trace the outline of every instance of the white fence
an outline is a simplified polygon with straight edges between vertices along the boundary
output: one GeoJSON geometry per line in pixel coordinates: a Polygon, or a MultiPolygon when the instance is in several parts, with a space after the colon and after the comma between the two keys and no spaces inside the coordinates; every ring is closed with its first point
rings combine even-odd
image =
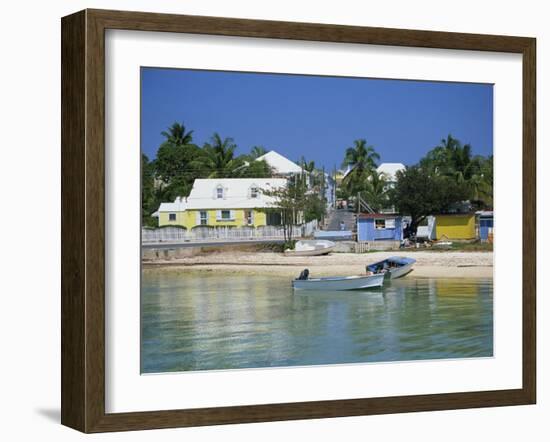
{"type": "MultiPolygon", "coordinates": [[[[284,239],[284,230],[282,226],[242,227],[216,227],[198,226],[189,230],[177,227],[166,227],[155,229],[150,229],[142,228],[142,243],[183,242],[231,241],[267,240],[272,239],[277,240],[284,239]]],[[[292,238],[300,238],[312,236],[318,226],[317,219],[305,224],[292,226],[292,238]]]]}

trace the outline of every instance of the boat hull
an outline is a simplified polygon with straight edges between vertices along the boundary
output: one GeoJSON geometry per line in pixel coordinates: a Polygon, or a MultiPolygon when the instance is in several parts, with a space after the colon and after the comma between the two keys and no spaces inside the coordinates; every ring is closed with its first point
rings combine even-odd
{"type": "Polygon", "coordinates": [[[333,247],[329,247],[321,249],[309,250],[300,251],[290,250],[285,250],[284,254],[286,255],[284,256],[317,256],[324,255],[328,254],[332,252],[334,248],[334,245],[333,247]]]}
{"type": "Polygon", "coordinates": [[[335,291],[356,290],[365,289],[373,287],[382,287],[384,279],[384,274],[376,274],[378,275],[361,276],[339,277],[319,278],[304,280],[293,280],[292,285],[295,290],[335,291]]]}
{"type": "Polygon", "coordinates": [[[413,262],[412,264],[408,264],[401,267],[391,269],[387,274],[387,278],[392,279],[394,279],[402,277],[412,271],[413,262]]]}
{"type": "Polygon", "coordinates": [[[383,268],[385,271],[383,274],[385,275],[385,279],[394,279],[402,277],[409,273],[416,261],[415,259],[402,257],[391,257],[387,259],[379,262],[377,262],[372,264],[366,267],[370,271],[377,272],[378,270],[383,268]],[[392,266],[389,265],[391,262],[392,266]]]}
{"type": "Polygon", "coordinates": [[[335,243],[331,241],[323,240],[302,240],[297,242],[294,250],[288,249],[284,251],[285,256],[316,256],[328,254],[333,251],[335,247],[335,243]]]}

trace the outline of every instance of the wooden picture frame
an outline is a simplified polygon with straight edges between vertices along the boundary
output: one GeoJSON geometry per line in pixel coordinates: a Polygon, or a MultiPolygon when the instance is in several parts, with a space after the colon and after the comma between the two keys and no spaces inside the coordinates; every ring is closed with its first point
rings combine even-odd
{"type": "Polygon", "coordinates": [[[536,150],[536,85],[535,68],[536,42],[533,38],[301,23],[98,10],[86,10],[62,18],[62,350],[62,424],[86,432],[97,432],[333,417],[528,404],[535,404],[536,396],[536,150]],[[523,386],[518,389],[291,403],[107,414],[105,410],[105,142],[105,29],[152,31],[315,41],[516,53],[523,56],[523,295],[523,386]]]}

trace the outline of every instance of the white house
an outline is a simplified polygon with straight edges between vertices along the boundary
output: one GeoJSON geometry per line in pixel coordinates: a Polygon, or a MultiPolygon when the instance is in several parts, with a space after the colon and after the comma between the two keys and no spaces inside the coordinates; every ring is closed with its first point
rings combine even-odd
{"type": "Polygon", "coordinates": [[[190,229],[196,226],[228,226],[237,227],[248,226],[255,227],[280,224],[280,215],[276,213],[269,213],[265,209],[275,207],[273,198],[263,193],[264,190],[272,190],[286,186],[287,180],[283,178],[229,178],[215,179],[195,179],[190,195],[186,198],[177,198],[174,202],[161,204],[157,212],[159,220],[159,226],[178,225],[190,229]]]}
{"type": "Polygon", "coordinates": [[[292,161],[272,150],[269,152],[257,158],[256,161],[264,160],[273,170],[277,176],[288,176],[302,173],[303,171],[301,167],[292,161]]]}
{"type": "Polygon", "coordinates": [[[383,174],[387,182],[394,185],[397,180],[396,176],[397,172],[405,170],[405,165],[401,163],[382,163],[377,167],[377,171],[379,174],[383,174]]]}

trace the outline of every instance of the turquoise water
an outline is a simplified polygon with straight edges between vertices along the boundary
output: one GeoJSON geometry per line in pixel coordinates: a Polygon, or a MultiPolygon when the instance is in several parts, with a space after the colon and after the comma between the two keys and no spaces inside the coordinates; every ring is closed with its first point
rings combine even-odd
{"type": "Polygon", "coordinates": [[[308,365],[450,358],[487,357],[493,355],[493,279],[424,279],[408,277],[387,283],[383,288],[349,292],[293,292],[288,278],[268,276],[234,276],[198,273],[175,274],[146,272],[142,277],[142,323],[141,364],[143,373],[308,365]]]}

